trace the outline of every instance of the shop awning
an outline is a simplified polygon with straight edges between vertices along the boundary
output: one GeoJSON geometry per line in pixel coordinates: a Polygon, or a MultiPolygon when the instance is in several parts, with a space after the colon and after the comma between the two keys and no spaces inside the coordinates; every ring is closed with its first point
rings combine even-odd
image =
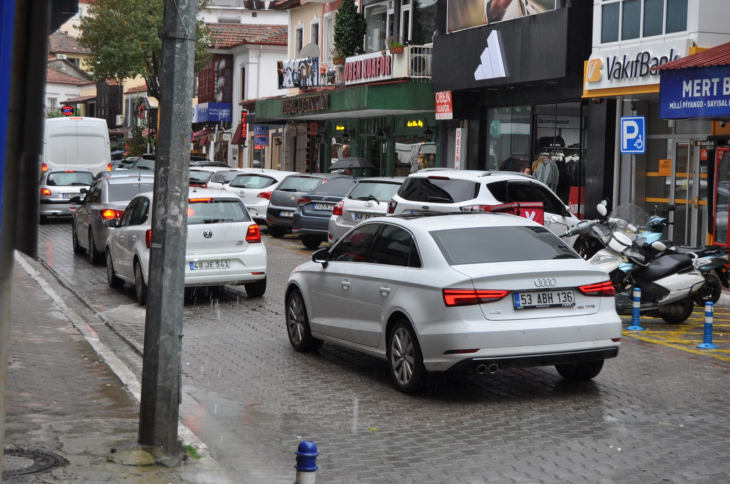
{"type": "Polygon", "coordinates": [[[239,123],[236,129],[230,144],[239,145],[246,143],[242,136],[242,125],[243,124],[239,123]]]}
{"type": "Polygon", "coordinates": [[[211,145],[210,144],[210,140],[208,137],[204,137],[200,140],[199,145],[200,147],[207,146],[211,145]]]}
{"type": "Polygon", "coordinates": [[[689,55],[653,68],[652,71],[662,71],[674,69],[678,69],[721,66],[730,65],[730,43],[726,43],[694,54],[689,55]]]}
{"type": "Polygon", "coordinates": [[[211,128],[207,127],[202,130],[193,133],[193,139],[197,139],[210,133],[214,131],[211,128]]]}
{"type": "Polygon", "coordinates": [[[92,96],[84,96],[75,98],[67,99],[67,100],[62,103],[64,104],[72,104],[85,103],[89,101],[96,100],[98,96],[94,95],[90,95],[92,96]]]}

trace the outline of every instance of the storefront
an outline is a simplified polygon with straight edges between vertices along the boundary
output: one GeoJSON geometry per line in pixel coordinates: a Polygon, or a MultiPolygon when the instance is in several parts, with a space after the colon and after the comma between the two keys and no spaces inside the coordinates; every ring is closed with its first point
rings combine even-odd
{"type": "MultiPolygon", "coordinates": [[[[485,170],[504,170],[531,174],[548,185],[575,214],[581,217],[593,215],[595,205],[611,191],[605,182],[607,173],[612,175],[613,143],[605,143],[609,123],[615,115],[611,105],[591,102],[582,98],[583,64],[591,52],[589,43],[592,13],[592,2],[573,2],[571,6],[562,7],[560,2],[545,2],[540,13],[509,16],[509,12],[486,19],[462,7],[454,0],[444,1],[445,34],[434,41],[434,91],[452,91],[453,121],[441,122],[449,138],[447,150],[456,150],[455,139],[451,132],[460,128],[460,168],[485,170]]],[[[455,166],[455,158],[448,166],[455,166]]]]}

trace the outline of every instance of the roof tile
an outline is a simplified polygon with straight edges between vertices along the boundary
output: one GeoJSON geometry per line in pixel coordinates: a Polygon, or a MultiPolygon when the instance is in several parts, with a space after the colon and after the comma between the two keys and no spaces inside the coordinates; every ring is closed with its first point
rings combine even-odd
{"type": "Polygon", "coordinates": [[[47,70],[47,77],[46,82],[50,84],[52,83],[57,84],[69,84],[78,86],[83,85],[93,84],[93,82],[73,77],[64,73],[48,67],[47,70]]]}
{"type": "Polygon", "coordinates": [[[208,25],[215,43],[210,47],[216,48],[227,49],[242,44],[255,44],[278,45],[286,46],[288,42],[288,25],[248,24],[231,24],[209,23],[208,25]]]}
{"type": "Polygon", "coordinates": [[[91,54],[91,50],[80,46],[75,38],[61,31],[55,31],[49,38],[50,45],[49,50],[50,54],[62,53],[83,54],[91,54]]]}
{"type": "Polygon", "coordinates": [[[679,69],[699,67],[706,67],[730,65],[730,43],[726,43],[688,56],[683,57],[671,62],[669,62],[655,68],[660,71],[674,69],[679,69]]]}

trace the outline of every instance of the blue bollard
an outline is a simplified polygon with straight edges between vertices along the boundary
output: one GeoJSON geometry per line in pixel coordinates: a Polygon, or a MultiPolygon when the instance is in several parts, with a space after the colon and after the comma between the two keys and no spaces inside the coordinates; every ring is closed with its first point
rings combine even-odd
{"type": "Polygon", "coordinates": [[[640,324],[640,316],[641,294],[641,288],[633,288],[633,297],[632,320],[632,324],[626,329],[633,331],[644,331],[644,329],[640,324]]]}
{"type": "Polygon", "coordinates": [[[697,348],[702,349],[717,349],[718,347],[712,343],[713,337],[713,321],[714,303],[710,302],[707,302],[705,308],[705,319],[704,330],[703,343],[699,344],[697,348]]]}
{"type": "Polygon", "coordinates": [[[319,454],[315,443],[311,441],[303,441],[299,444],[296,456],[297,463],[295,467],[296,471],[296,480],[294,484],[315,484],[316,480],[316,471],[318,468],[316,464],[316,458],[319,454]]]}

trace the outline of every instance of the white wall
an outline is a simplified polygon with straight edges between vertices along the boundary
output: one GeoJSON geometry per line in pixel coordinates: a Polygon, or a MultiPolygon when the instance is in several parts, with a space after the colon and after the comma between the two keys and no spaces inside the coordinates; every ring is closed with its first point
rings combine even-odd
{"type": "Polygon", "coordinates": [[[202,19],[207,23],[218,23],[218,19],[222,16],[230,18],[240,16],[240,23],[247,24],[262,24],[285,25],[288,23],[288,14],[286,11],[264,10],[250,10],[239,7],[211,7],[207,9],[199,12],[198,17],[202,19]]]}
{"type": "Polygon", "coordinates": [[[46,109],[48,109],[49,103],[49,98],[53,98],[57,99],[56,104],[57,110],[64,104],[66,100],[81,96],[81,87],[73,85],[66,84],[46,83],[45,103],[46,109]]]}

